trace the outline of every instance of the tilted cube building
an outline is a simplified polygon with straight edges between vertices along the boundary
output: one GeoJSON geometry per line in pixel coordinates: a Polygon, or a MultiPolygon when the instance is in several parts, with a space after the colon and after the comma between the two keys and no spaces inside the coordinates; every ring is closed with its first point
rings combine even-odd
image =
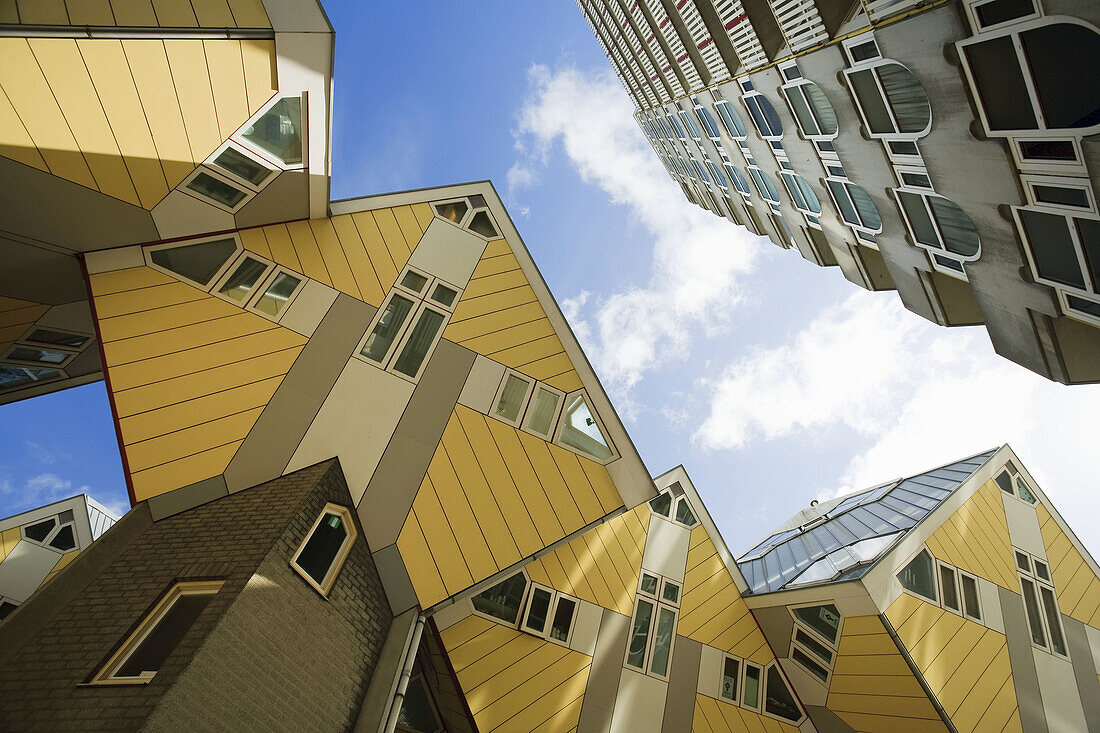
{"type": "Polygon", "coordinates": [[[3,164],[20,186],[4,187],[6,270],[0,280],[19,352],[6,375],[7,400],[104,376],[134,508],[0,621],[0,728],[19,729],[352,729],[366,731],[729,731],[1096,730],[1100,695],[1100,580],[1094,563],[1007,446],[803,512],[739,561],[734,558],[682,467],[651,479],[491,184],[482,182],[330,202],[328,178],[332,29],[312,2],[158,3],[142,16],[136,4],[111,1],[96,16],[86,4],[6,5],[0,83],[9,110],[3,164]]]}
{"type": "Polygon", "coordinates": [[[1100,12],[1095,3],[1013,0],[577,0],[582,12],[637,109],[635,116],[666,169],[690,201],[822,266],[837,266],[848,280],[868,290],[895,290],[906,308],[942,326],[984,325],[998,354],[1040,374],[1069,385],[1100,380],[1100,211],[1097,207],[1097,135],[1100,131],[1100,88],[1089,70],[1100,66],[1100,12]]]}

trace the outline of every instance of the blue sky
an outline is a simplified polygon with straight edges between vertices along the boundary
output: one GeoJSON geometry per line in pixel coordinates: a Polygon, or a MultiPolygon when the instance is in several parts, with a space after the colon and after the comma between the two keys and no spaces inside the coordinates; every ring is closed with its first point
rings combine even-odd
{"type": "MultiPolygon", "coordinates": [[[[646,465],[655,475],[683,462],[732,550],[740,553],[812,499],[879,483],[1010,442],[1066,518],[1096,516],[1093,482],[1095,426],[1089,416],[1100,412],[1100,386],[1063,388],[993,355],[983,329],[940,329],[905,311],[892,293],[863,293],[833,268],[821,269],[685,202],[630,118],[631,107],[575,3],[512,2],[452,3],[325,3],[337,33],[332,196],[340,198],[490,178],[621,413],[646,465]]],[[[0,517],[83,490],[109,505],[125,505],[125,489],[102,383],[0,408],[0,517]]],[[[1074,528],[1087,547],[1100,549],[1100,530],[1078,519],[1074,528]]]]}

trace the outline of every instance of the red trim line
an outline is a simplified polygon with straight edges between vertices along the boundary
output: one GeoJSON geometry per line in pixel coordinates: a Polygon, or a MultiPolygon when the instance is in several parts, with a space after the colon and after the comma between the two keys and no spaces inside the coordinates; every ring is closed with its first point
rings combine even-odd
{"type": "Polygon", "coordinates": [[[726,30],[728,30],[746,20],[747,16],[744,12],[742,14],[736,17],[724,26],[726,30]]]}

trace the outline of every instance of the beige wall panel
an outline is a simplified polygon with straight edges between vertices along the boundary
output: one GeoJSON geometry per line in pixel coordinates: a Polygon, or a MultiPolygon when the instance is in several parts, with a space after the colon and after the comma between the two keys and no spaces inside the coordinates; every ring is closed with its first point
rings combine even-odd
{"type": "MultiPolygon", "coordinates": [[[[135,205],[140,205],[139,197],[121,153],[115,134],[104,110],[95,80],[85,70],[85,62],[75,39],[35,38],[29,40],[30,46],[95,179],[100,191],[135,205]]],[[[108,87],[103,96],[112,97],[116,92],[108,87]]]]}
{"type": "Polygon", "coordinates": [[[372,475],[412,394],[413,385],[360,360],[351,358],[339,376],[286,468],[288,473],[337,455],[341,456],[341,463],[353,500],[358,503],[372,475]]]}
{"type": "Polygon", "coordinates": [[[1018,584],[1004,506],[995,483],[991,480],[986,483],[928,538],[927,545],[935,556],[968,572],[996,583],[1011,590],[1017,589],[1018,584]]]}
{"type": "Polygon", "coordinates": [[[441,632],[441,637],[471,711],[480,730],[571,730],[576,727],[592,657],[473,615],[441,632]]]}
{"type": "Polygon", "coordinates": [[[478,354],[476,358],[459,397],[459,404],[488,415],[504,374],[504,366],[478,354]]]}
{"type": "Polygon", "coordinates": [[[1004,507],[1012,545],[1028,552],[1042,559],[1046,559],[1046,552],[1038,521],[1037,513],[1035,508],[1008,495],[1002,494],[1002,499],[1004,507]]]}
{"type": "Polygon", "coordinates": [[[163,238],[193,236],[200,232],[223,231],[231,229],[235,226],[234,216],[227,212],[179,190],[173,190],[152,209],[152,217],[158,231],[163,238]]]}
{"type": "Polygon", "coordinates": [[[415,249],[425,230],[420,224],[410,205],[405,205],[391,208],[390,210],[393,214],[399,229],[405,241],[410,253],[415,249]]]}
{"type": "Polygon", "coordinates": [[[108,39],[79,39],[77,43],[95,88],[100,91],[99,96],[120,148],[128,171],[144,208],[151,209],[166,195],[169,190],[149,126],[120,41],[108,39]]]}
{"type": "Polygon", "coordinates": [[[642,674],[630,669],[624,668],[621,675],[611,725],[611,733],[627,733],[653,729],[655,721],[663,720],[667,683],[659,679],[642,674]]]}
{"type": "Polygon", "coordinates": [[[35,59],[27,38],[0,38],[0,57],[5,62],[0,65],[0,85],[52,174],[94,190],[98,190],[94,179],[59,106],[35,59]]]}
{"type": "Polygon", "coordinates": [[[85,269],[91,275],[144,266],[144,257],[142,248],[138,246],[131,246],[85,253],[85,269]]]}
{"type": "Polygon", "coordinates": [[[338,295],[337,291],[313,280],[308,280],[286,311],[279,320],[280,325],[308,337],[312,335],[335,301],[338,295]]]}
{"type": "Polygon", "coordinates": [[[4,588],[4,595],[17,603],[21,603],[31,596],[62,557],[58,552],[27,541],[19,541],[0,565],[0,588],[4,588]]]}
{"type": "Polygon", "coordinates": [[[465,288],[485,249],[485,241],[457,227],[442,219],[435,218],[429,225],[412,252],[409,263],[441,278],[461,288],[465,288]]]}
{"type": "Polygon", "coordinates": [[[21,536],[19,527],[12,527],[0,533],[0,563],[13,550],[20,540],[21,536]]]}
{"type": "Polygon", "coordinates": [[[838,690],[860,690],[856,692],[830,691],[827,706],[852,727],[861,731],[946,731],[944,724],[877,616],[856,616],[845,619],[831,684],[838,690]],[[880,688],[875,680],[882,677],[893,677],[880,688]]]}
{"type": "Polygon", "coordinates": [[[1037,649],[1033,649],[1040,690],[1050,733],[1069,733],[1089,730],[1089,724],[1086,720],[1072,664],[1069,662],[1037,649]]]}
{"type": "Polygon", "coordinates": [[[651,515],[642,562],[642,567],[680,582],[684,580],[690,534],[688,529],[663,519],[656,515],[651,515]]]}

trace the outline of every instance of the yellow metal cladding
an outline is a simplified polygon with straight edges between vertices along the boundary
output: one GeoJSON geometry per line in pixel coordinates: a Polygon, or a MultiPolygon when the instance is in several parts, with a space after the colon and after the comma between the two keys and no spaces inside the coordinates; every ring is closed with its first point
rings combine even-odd
{"type": "Polygon", "coordinates": [[[112,393],[136,500],[141,500],[221,474],[307,341],[305,337],[145,266],[92,275],[90,279],[112,393]]]}
{"type": "Polygon", "coordinates": [[[431,219],[431,210],[429,204],[416,204],[267,226],[240,231],[245,248],[378,308],[406,264],[431,219]]]}
{"type": "Polygon", "coordinates": [[[128,26],[135,27],[271,28],[262,0],[0,0],[0,23],[17,24],[88,26],[97,27],[128,26]]]}
{"type": "Polygon", "coordinates": [[[533,581],[628,616],[632,615],[650,513],[647,504],[643,504],[600,525],[554,551],[529,563],[525,568],[533,581]]]}
{"type": "Polygon", "coordinates": [[[993,481],[988,481],[927,539],[927,544],[933,555],[970,573],[979,576],[1015,592],[1019,592],[1018,577],[1014,568],[1013,552],[1001,492],[993,481]]]}
{"type": "Polygon", "coordinates": [[[582,388],[582,384],[574,367],[506,240],[500,239],[489,243],[444,333],[444,337],[476,352],[567,392],[582,388]]]}
{"type": "Polygon", "coordinates": [[[796,733],[800,728],[767,716],[700,694],[696,698],[692,726],[693,733],[741,733],[747,731],[754,733],[796,733]]]}
{"type": "Polygon", "coordinates": [[[7,557],[14,549],[16,544],[21,540],[21,535],[19,527],[13,527],[0,533],[0,561],[7,557]]]}
{"type": "Polygon", "coordinates": [[[1100,580],[1046,508],[1040,504],[1037,508],[1039,522],[1061,612],[1100,630],[1100,580]]]}
{"type": "Polygon", "coordinates": [[[214,39],[93,39],[0,37],[0,155],[143,208],[151,209],[276,93],[274,41],[214,39]]]}
{"type": "Polygon", "coordinates": [[[845,617],[829,693],[827,706],[854,729],[871,733],[946,733],[946,727],[877,615],[845,617]]]}
{"type": "Polygon", "coordinates": [[[43,581],[43,585],[48,582],[79,555],[81,551],[79,550],[72,550],[61,556],[51,571],[47,575],[43,581]]]}
{"type": "Polygon", "coordinates": [[[476,616],[471,616],[441,632],[442,640],[478,728],[483,733],[495,731],[541,731],[557,733],[576,729],[592,660],[589,656],[476,616]]]}
{"type": "Polygon", "coordinates": [[[397,542],[422,606],[427,607],[490,576],[620,507],[622,503],[605,467],[458,404],[452,414],[397,542]]]}
{"type": "Polygon", "coordinates": [[[678,634],[764,665],[775,657],[751,612],[743,600],[730,574],[702,525],[698,525],[691,532],[680,614],[677,630],[678,634]]]}
{"type": "Polygon", "coordinates": [[[1020,731],[1021,727],[1010,664],[1008,647],[1005,635],[904,593],[886,610],[886,615],[931,689],[960,733],[972,731],[1020,731]]]}
{"type": "Polygon", "coordinates": [[[4,350],[29,330],[34,323],[48,310],[50,306],[4,296],[0,296],[0,351],[4,350]]]}

